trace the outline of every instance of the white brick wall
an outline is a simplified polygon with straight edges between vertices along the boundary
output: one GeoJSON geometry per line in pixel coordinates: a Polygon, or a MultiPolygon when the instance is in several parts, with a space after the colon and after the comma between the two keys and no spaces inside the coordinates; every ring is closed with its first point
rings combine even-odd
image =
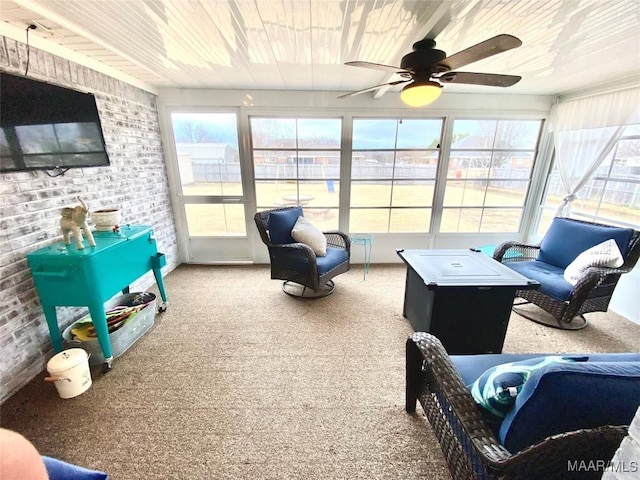
{"type": "MultiPolygon", "coordinates": [[[[176,237],[164,161],[155,95],[56,56],[31,48],[28,76],[95,93],[111,166],[69,170],[65,175],[52,178],[44,172],[20,172],[0,175],[0,403],[42,371],[53,353],[46,323],[25,258],[25,254],[61,239],[58,222],[61,207],[77,205],[76,196],[81,195],[91,209],[115,205],[122,209],[123,223],[153,225],[158,241],[158,248],[167,255],[168,265],[163,270],[165,274],[176,266],[178,259],[176,237]]],[[[24,74],[26,63],[26,48],[22,43],[0,36],[0,70],[16,74],[24,74]]],[[[81,314],[81,309],[63,308],[57,312],[61,330],[81,314]]],[[[134,284],[133,288],[144,289],[154,283],[153,275],[148,274],[134,284]]]]}
{"type": "Polygon", "coordinates": [[[609,470],[604,473],[602,477],[603,480],[636,480],[640,479],[640,407],[637,411],[629,429],[629,433],[623,440],[620,446],[614,455],[609,470]]]}

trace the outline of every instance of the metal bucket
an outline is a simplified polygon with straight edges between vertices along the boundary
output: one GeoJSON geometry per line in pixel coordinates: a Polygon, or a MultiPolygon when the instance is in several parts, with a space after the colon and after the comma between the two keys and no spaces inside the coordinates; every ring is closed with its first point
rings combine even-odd
{"type": "Polygon", "coordinates": [[[64,399],[75,397],[83,393],[91,386],[92,382],[89,364],[89,356],[85,350],[80,348],[72,348],[63,351],[53,356],[47,363],[47,370],[50,376],[45,378],[46,381],[52,381],[57,389],[60,397],[64,399]]]}

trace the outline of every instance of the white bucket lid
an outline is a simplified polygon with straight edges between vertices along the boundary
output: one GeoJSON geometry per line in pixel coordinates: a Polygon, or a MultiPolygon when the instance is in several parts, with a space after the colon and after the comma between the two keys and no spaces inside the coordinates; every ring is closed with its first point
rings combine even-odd
{"type": "Polygon", "coordinates": [[[63,351],[53,356],[47,363],[47,369],[51,374],[71,369],[83,362],[86,362],[88,358],[87,352],[81,348],[72,348],[63,351]]]}

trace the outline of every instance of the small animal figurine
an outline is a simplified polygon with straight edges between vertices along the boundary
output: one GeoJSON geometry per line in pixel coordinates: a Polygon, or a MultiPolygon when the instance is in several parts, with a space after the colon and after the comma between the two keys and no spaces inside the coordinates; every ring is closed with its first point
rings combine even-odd
{"type": "Polygon", "coordinates": [[[60,226],[61,226],[64,243],[67,245],[71,245],[71,236],[73,236],[76,245],[78,249],[84,249],[82,231],[86,235],[89,245],[94,247],[96,244],[94,238],[87,222],[88,208],[82,199],[78,196],[79,205],[72,208],[66,207],[61,210],[60,226]]]}

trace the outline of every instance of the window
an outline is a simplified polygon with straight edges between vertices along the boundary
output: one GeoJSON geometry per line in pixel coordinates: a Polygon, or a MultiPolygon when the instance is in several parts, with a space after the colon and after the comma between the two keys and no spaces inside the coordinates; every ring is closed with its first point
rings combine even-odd
{"type": "Polygon", "coordinates": [[[242,176],[239,154],[237,120],[235,113],[182,113],[172,112],[171,117],[182,196],[180,201],[183,205],[189,236],[194,237],[215,237],[246,236],[245,216],[241,200],[244,194],[241,180],[242,176]],[[237,204],[224,203],[233,199],[237,204]]]}
{"type": "Polygon", "coordinates": [[[250,117],[253,162],[254,166],[257,208],[261,210],[288,205],[302,205],[306,216],[320,229],[337,229],[338,223],[341,130],[343,120],[336,118],[296,118],[250,117]]]}
{"type": "Polygon", "coordinates": [[[439,146],[442,128],[442,119],[376,119],[358,118],[353,120],[350,214],[350,231],[378,233],[429,232],[439,154],[439,146]]]}
{"type": "MultiPolygon", "coordinates": [[[[577,194],[577,199],[572,202],[571,213],[573,217],[595,222],[637,228],[640,223],[640,125],[632,125],[626,127],[621,137],[590,180],[577,194]]],[[[538,229],[538,234],[545,233],[563,197],[563,192],[556,163],[548,180],[542,215],[538,229]]]]}
{"type": "Polygon", "coordinates": [[[440,232],[515,232],[519,230],[528,191],[542,125],[542,121],[506,120],[465,120],[454,120],[452,141],[446,181],[440,232]]]}

